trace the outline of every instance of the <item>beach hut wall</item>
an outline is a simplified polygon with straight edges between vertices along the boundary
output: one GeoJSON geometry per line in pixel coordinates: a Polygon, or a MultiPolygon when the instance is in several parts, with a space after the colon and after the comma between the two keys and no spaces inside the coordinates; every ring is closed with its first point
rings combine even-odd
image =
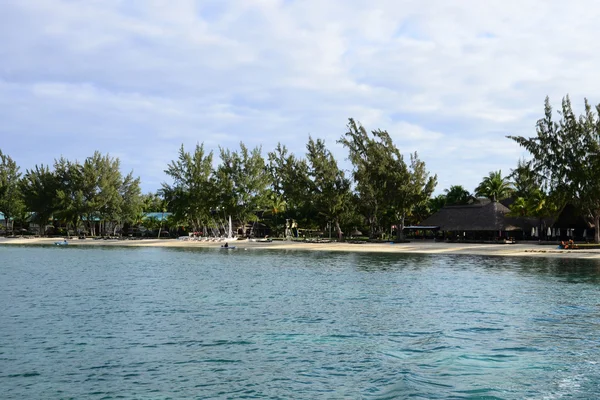
{"type": "Polygon", "coordinates": [[[421,225],[426,226],[437,226],[443,231],[463,232],[468,231],[488,231],[492,232],[509,231],[518,231],[523,230],[518,219],[512,218],[507,216],[510,210],[498,202],[488,202],[490,203],[444,207],[436,213],[423,221],[421,225]]]}

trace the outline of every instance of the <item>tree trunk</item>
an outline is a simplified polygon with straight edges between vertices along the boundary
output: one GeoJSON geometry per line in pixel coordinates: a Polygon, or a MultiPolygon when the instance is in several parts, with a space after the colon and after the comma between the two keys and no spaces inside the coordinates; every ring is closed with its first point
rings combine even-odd
{"type": "Polygon", "coordinates": [[[376,233],[377,235],[376,229],[375,222],[374,218],[370,217],[369,218],[369,227],[370,231],[369,238],[374,239],[376,238],[376,233]]]}
{"type": "Polygon", "coordinates": [[[401,242],[404,241],[404,235],[403,231],[404,227],[405,215],[402,215],[398,222],[397,223],[397,241],[401,242]]]}
{"type": "MultiPolygon", "coordinates": [[[[9,230],[10,218],[11,217],[10,214],[9,214],[5,212],[4,216],[6,225],[6,232],[10,231],[9,230]]],[[[11,226],[10,224],[10,228],[11,236],[14,236],[14,220],[11,226]]]]}
{"type": "Polygon", "coordinates": [[[338,240],[342,241],[342,237],[343,233],[339,224],[339,221],[336,220],[335,222],[335,226],[338,237],[338,240]]]}
{"type": "Polygon", "coordinates": [[[594,216],[595,231],[594,234],[594,241],[596,244],[600,243],[600,213],[596,213],[594,216]]]}

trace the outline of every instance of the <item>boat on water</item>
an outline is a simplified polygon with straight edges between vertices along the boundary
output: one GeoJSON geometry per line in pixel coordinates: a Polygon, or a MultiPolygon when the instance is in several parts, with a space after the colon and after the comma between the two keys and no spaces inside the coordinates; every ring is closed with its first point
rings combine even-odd
{"type": "Polygon", "coordinates": [[[224,250],[229,250],[236,249],[236,246],[221,245],[221,247],[220,248],[224,250]]]}
{"type": "Polygon", "coordinates": [[[60,241],[54,242],[55,245],[60,246],[64,246],[68,245],[68,243],[66,239],[62,241],[60,241]]]}

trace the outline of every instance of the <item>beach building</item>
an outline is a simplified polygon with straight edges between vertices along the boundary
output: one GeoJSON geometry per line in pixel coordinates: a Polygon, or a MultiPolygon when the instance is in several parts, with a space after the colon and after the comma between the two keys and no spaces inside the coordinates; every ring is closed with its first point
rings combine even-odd
{"type": "Polygon", "coordinates": [[[423,221],[420,225],[428,229],[437,228],[443,238],[454,240],[466,240],[485,241],[508,240],[514,239],[518,240],[531,237],[530,233],[537,223],[537,218],[518,218],[509,216],[510,209],[500,203],[483,200],[477,203],[465,205],[447,206],[423,221]]]}
{"type": "Polygon", "coordinates": [[[585,217],[573,204],[568,204],[563,207],[558,216],[552,225],[551,229],[553,236],[562,241],[571,240],[579,241],[594,237],[595,226],[594,225],[590,218],[585,217]]]}

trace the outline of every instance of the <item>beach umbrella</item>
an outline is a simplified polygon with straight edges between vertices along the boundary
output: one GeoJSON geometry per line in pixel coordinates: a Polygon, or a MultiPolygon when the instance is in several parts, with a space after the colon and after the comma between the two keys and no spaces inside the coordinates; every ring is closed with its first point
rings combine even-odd
{"type": "Polygon", "coordinates": [[[532,227],[531,232],[531,237],[534,237],[535,235],[535,227],[532,227]]]}
{"type": "Polygon", "coordinates": [[[548,227],[547,231],[547,235],[549,238],[552,234],[551,229],[552,228],[548,227]]]}

